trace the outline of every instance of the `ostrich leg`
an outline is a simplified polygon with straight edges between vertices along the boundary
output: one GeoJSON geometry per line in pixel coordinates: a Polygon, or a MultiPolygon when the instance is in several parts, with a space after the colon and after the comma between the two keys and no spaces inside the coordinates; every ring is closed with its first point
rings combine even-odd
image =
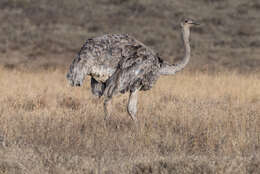
{"type": "Polygon", "coordinates": [[[104,105],[103,103],[104,107],[105,116],[104,119],[106,120],[110,117],[111,109],[111,99],[113,98],[109,98],[107,96],[104,100],[104,105]]]}
{"type": "Polygon", "coordinates": [[[137,114],[137,108],[138,94],[138,90],[137,90],[133,92],[130,92],[129,100],[128,102],[128,106],[127,110],[132,119],[137,123],[136,112],[137,114]]]}

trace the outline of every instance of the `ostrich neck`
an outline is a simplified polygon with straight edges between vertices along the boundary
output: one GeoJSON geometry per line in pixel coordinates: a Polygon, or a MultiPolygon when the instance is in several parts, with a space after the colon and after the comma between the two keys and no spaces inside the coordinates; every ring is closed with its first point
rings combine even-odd
{"type": "Polygon", "coordinates": [[[183,69],[188,63],[190,59],[190,54],[191,52],[189,40],[190,33],[190,29],[186,27],[183,27],[182,30],[182,39],[184,46],[184,56],[182,60],[179,63],[175,64],[171,64],[165,61],[165,63],[164,61],[160,70],[160,74],[163,75],[173,75],[177,72],[183,69]]]}

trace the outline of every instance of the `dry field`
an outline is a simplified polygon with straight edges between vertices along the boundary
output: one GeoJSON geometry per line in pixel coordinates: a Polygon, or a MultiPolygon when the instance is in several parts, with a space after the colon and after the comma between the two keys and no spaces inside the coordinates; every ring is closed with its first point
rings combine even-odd
{"type": "Polygon", "coordinates": [[[161,173],[165,174],[176,173],[236,174],[241,173],[260,174],[260,38],[260,0],[184,0],[180,1],[172,0],[84,0],[0,0],[0,174],[43,174],[47,173],[60,174],[74,173],[78,174],[89,173],[93,174],[132,173],[136,174],[147,173],[161,173]],[[202,22],[200,26],[191,30],[192,59],[184,71],[173,77],[162,77],[151,91],[141,93],[139,97],[138,110],[139,127],[135,126],[126,112],[127,95],[113,99],[113,112],[110,121],[103,121],[104,117],[102,99],[98,99],[91,95],[88,78],[83,88],[71,88],[65,80],[66,69],[86,39],[108,33],[128,33],[158,52],[163,59],[172,63],[182,58],[183,50],[178,23],[182,17],[189,17],[202,22]]]}
{"type": "Polygon", "coordinates": [[[102,101],[92,96],[89,87],[89,79],[86,79],[84,87],[78,88],[73,88],[69,86],[65,78],[65,69],[31,71],[8,69],[1,66],[0,73],[0,174],[13,173],[30,173],[37,174],[52,173],[56,174],[75,173],[137,173],[228,173],[260,173],[260,77],[255,75],[243,75],[232,72],[224,72],[219,74],[195,73],[183,72],[173,77],[162,77],[151,91],[141,93],[139,97],[138,111],[139,127],[135,126],[126,112],[127,95],[121,96],[113,100],[113,113],[109,121],[103,121],[103,109],[102,101]]]}

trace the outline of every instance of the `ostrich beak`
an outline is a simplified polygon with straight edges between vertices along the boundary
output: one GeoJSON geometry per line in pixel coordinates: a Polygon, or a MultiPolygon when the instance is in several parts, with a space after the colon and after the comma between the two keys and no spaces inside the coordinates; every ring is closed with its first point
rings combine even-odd
{"type": "Polygon", "coordinates": [[[193,25],[200,25],[200,23],[196,22],[192,22],[193,25]]]}

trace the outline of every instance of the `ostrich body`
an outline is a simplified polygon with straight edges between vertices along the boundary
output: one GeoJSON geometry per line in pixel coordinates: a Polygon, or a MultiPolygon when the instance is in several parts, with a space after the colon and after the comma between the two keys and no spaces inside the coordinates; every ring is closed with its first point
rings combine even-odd
{"type": "Polygon", "coordinates": [[[185,19],[181,22],[182,32],[182,38],[184,45],[185,55],[181,62],[174,64],[170,64],[160,58],[158,54],[133,37],[126,34],[109,34],[99,37],[88,39],[82,47],[70,66],[67,78],[72,86],[81,86],[86,75],[91,75],[91,85],[92,93],[97,96],[105,96],[104,103],[105,119],[109,116],[108,106],[113,96],[119,93],[124,93],[129,91],[130,93],[127,110],[132,119],[136,121],[137,101],[138,91],[143,91],[151,89],[160,75],[173,75],[184,68],[190,60],[190,47],[189,43],[190,27],[197,24],[192,19],[185,19]]]}

